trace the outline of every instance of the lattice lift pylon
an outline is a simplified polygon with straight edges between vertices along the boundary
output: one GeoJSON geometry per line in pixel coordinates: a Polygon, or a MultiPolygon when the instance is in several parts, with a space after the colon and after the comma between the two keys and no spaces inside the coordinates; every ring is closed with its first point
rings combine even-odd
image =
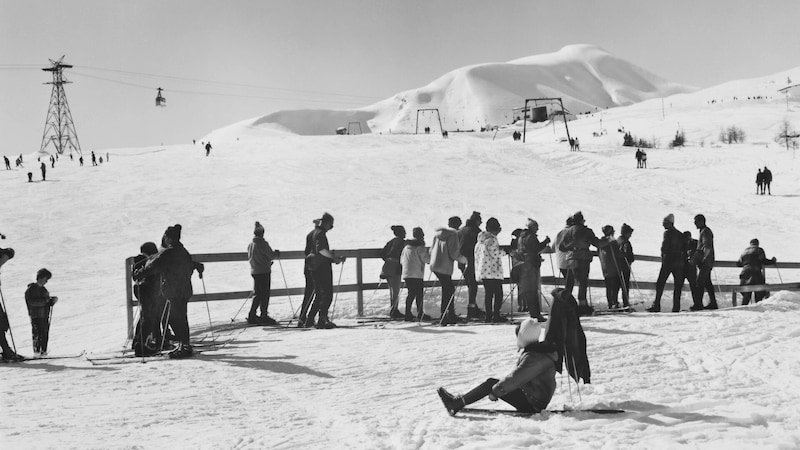
{"type": "Polygon", "coordinates": [[[53,77],[53,82],[43,83],[53,85],[40,152],[44,153],[47,146],[52,142],[58,154],[63,154],[65,149],[70,148],[81,154],[80,146],[72,117],[63,85],[70,82],[64,79],[63,70],[74,66],[62,63],[64,56],[55,61],[50,59],[51,66],[41,70],[51,72],[53,77]]]}

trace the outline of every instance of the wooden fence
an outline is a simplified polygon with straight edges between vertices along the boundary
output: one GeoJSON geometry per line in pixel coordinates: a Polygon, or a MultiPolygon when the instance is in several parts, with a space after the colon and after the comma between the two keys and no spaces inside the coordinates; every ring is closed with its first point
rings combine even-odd
{"type": "MultiPolygon", "coordinates": [[[[355,259],[356,284],[341,284],[336,288],[338,293],[356,292],[357,309],[359,318],[364,315],[364,291],[388,289],[386,282],[364,281],[364,260],[380,259],[381,249],[352,249],[350,250],[335,250],[336,255],[345,257],[349,260],[355,259]]],[[[754,286],[741,286],[737,284],[714,284],[720,293],[731,293],[733,305],[736,305],[737,292],[752,292],[764,290],[781,290],[800,291],[800,283],[783,283],[754,286]]],[[[133,293],[132,269],[134,257],[130,257],[125,260],[126,280],[126,306],[129,338],[132,337],[133,330],[134,308],[139,305],[133,293]]],[[[247,252],[237,253],[212,253],[191,255],[195,261],[203,263],[247,262],[247,252]]],[[[252,289],[240,291],[194,294],[189,301],[198,302],[245,299],[251,296],[252,289]]],[[[271,289],[271,298],[290,295],[303,295],[305,286],[271,289]]],[[[281,251],[281,260],[304,260],[304,251],[281,251]]],[[[635,288],[642,290],[656,290],[656,281],[635,280],[635,288]]],[[[563,282],[563,278],[551,276],[541,276],[542,285],[554,286],[563,282]]],[[[635,255],[636,262],[661,263],[661,258],[647,255],[635,255]]],[[[800,269],[800,263],[782,262],[775,265],[780,269],[800,269]]],[[[737,268],[735,261],[716,261],[715,268],[737,268]]],[[[589,279],[589,287],[598,288],[605,288],[605,281],[601,279],[589,279]]],[[[433,287],[437,280],[428,280],[424,282],[424,287],[433,287]]],[[[674,286],[670,281],[665,287],[665,292],[671,292],[674,286]]],[[[511,284],[511,279],[505,278],[503,284],[511,284]]],[[[508,246],[501,246],[504,250],[508,250],[508,246]]]]}

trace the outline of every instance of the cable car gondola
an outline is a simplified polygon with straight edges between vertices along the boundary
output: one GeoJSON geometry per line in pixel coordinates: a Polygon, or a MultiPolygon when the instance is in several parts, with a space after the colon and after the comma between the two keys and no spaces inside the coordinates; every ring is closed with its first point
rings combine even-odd
{"type": "Polygon", "coordinates": [[[159,87],[158,89],[157,87],[157,95],[155,101],[156,106],[159,107],[166,107],[166,100],[162,95],[162,91],[163,89],[159,87]]]}

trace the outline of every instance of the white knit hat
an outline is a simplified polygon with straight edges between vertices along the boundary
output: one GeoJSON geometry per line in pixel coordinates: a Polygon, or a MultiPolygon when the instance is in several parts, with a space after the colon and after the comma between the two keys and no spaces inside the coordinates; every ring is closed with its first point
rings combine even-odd
{"type": "Polygon", "coordinates": [[[521,349],[532,343],[538,342],[540,341],[543,328],[537,319],[527,318],[521,323],[517,337],[517,346],[521,349]]]}

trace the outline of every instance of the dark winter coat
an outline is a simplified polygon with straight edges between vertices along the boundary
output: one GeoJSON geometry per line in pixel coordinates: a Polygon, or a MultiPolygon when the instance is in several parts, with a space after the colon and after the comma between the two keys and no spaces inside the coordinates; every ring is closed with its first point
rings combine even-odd
{"type": "Polygon", "coordinates": [[[545,409],[551,400],[556,388],[555,372],[558,355],[554,344],[545,342],[538,342],[527,345],[518,359],[516,368],[508,375],[493,386],[492,390],[494,395],[499,398],[503,397],[519,389],[533,406],[540,410],[545,409]],[[543,362],[546,369],[542,371],[543,362]]]}
{"type": "Polygon", "coordinates": [[[322,267],[324,265],[330,266],[334,261],[321,253],[322,250],[326,250],[330,251],[329,244],[327,239],[326,230],[319,225],[306,236],[306,246],[304,250],[307,269],[312,271],[322,267]]]}
{"type": "Polygon", "coordinates": [[[710,269],[714,267],[715,257],[713,237],[713,234],[709,227],[703,227],[699,233],[698,246],[693,257],[693,262],[699,267],[710,269]]]}
{"type": "Polygon", "coordinates": [[[540,254],[547,246],[547,245],[539,241],[536,233],[528,229],[524,229],[520,234],[518,241],[518,250],[523,253],[524,262],[531,264],[535,267],[540,267],[542,260],[540,254]]]}
{"type": "Polygon", "coordinates": [[[553,291],[553,303],[551,309],[548,329],[545,341],[554,344],[558,353],[558,359],[556,363],[556,369],[560,374],[565,361],[569,374],[576,382],[582,378],[585,384],[590,384],[590,368],[586,348],[586,338],[579,319],[577,301],[571,294],[562,288],[558,288],[553,291]]]}
{"type": "Polygon", "coordinates": [[[683,263],[685,258],[686,248],[686,241],[682,233],[673,227],[665,229],[662,242],[661,251],[662,265],[669,266],[678,266],[683,267],[683,263]]]}
{"type": "Polygon", "coordinates": [[[381,278],[385,278],[388,276],[397,276],[402,274],[402,268],[400,260],[403,249],[405,246],[405,240],[399,237],[395,237],[386,243],[381,252],[381,258],[385,261],[381,271],[381,278]]]}
{"type": "Polygon", "coordinates": [[[601,241],[608,242],[608,245],[599,249],[599,257],[604,278],[619,278],[621,274],[621,268],[626,264],[623,258],[617,241],[612,236],[602,237],[601,241]]]}
{"type": "Polygon", "coordinates": [[[772,178],[772,173],[769,169],[765,169],[763,172],[764,183],[771,183],[773,176],[772,178]]]}
{"type": "Polygon", "coordinates": [[[48,318],[49,316],[50,308],[53,304],[48,290],[43,286],[41,286],[37,283],[30,283],[25,293],[25,298],[28,309],[29,315],[32,318],[48,318]]]}
{"type": "Polygon", "coordinates": [[[771,265],[775,264],[774,260],[766,258],[764,250],[756,245],[751,245],[742,253],[737,261],[737,266],[743,268],[740,274],[740,285],[756,285],[765,283],[763,272],[764,265],[771,265]]]}
{"type": "Polygon", "coordinates": [[[559,245],[559,250],[567,252],[566,259],[568,268],[573,268],[578,266],[574,262],[581,261],[591,261],[593,257],[592,253],[589,248],[592,245],[599,248],[608,244],[600,241],[592,230],[584,225],[579,225],[575,224],[567,228],[559,245]]]}
{"type": "Polygon", "coordinates": [[[255,236],[247,248],[248,258],[251,268],[251,274],[266,274],[271,272],[271,267],[275,258],[277,257],[278,253],[273,250],[269,244],[263,237],[255,236]]]}
{"type": "Polygon", "coordinates": [[[193,293],[191,277],[194,270],[202,271],[203,265],[193,261],[189,253],[180,242],[174,242],[171,246],[161,250],[146,263],[142,271],[137,274],[137,280],[155,274],[160,274],[160,286],[161,294],[170,301],[188,301],[193,293]]]}
{"type": "Polygon", "coordinates": [[[474,266],[474,249],[477,243],[478,234],[482,231],[478,226],[474,226],[469,223],[467,225],[457,231],[457,233],[460,245],[459,250],[461,254],[466,258],[469,266],[474,266]]]}
{"type": "Polygon", "coordinates": [[[632,245],[629,240],[629,239],[623,236],[619,236],[617,239],[617,243],[619,247],[622,259],[628,264],[623,264],[623,267],[628,267],[635,261],[635,257],[634,253],[632,249],[632,245]]]}

